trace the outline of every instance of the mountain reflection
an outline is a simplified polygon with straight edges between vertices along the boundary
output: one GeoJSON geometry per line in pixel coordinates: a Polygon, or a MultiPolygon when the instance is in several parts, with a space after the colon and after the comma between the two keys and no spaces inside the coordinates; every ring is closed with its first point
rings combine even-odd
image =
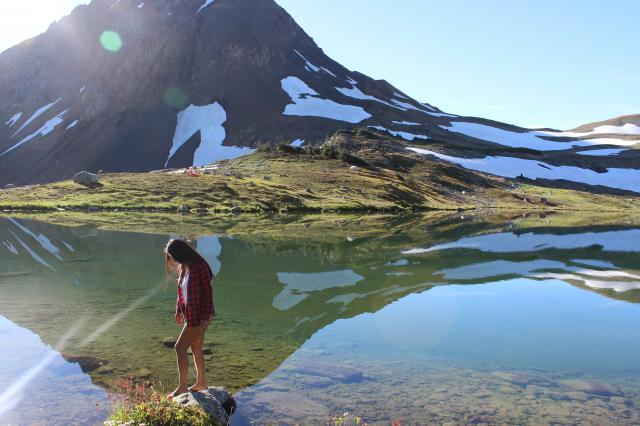
{"type": "MultiPolygon", "coordinates": [[[[439,219],[432,221],[394,217],[377,224],[376,230],[360,234],[353,227],[337,225],[328,233],[326,226],[300,220],[304,233],[289,233],[281,221],[274,220],[270,229],[263,222],[260,233],[205,235],[185,232],[216,271],[214,297],[219,317],[208,336],[206,347],[210,381],[236,390],[258,382],[274,370],[316,332],[339,319],[377,311],[404,296],[447,284],[480,284],[508,278],[558,279],[607,297],[634,302],[640,301],[640,272],[634,269],[634,258],[640,250],[640,229],[616,227],[509,231],[511,224],[491,224],[482,220],[439,219]]],[[[0,286],[3,293],[0,314],[20,326],[34,331],[48,344],[54,344],[77,318],[89,317],[85,325],[70,342],[62,356],[79,363],[95,383],[110,387],[117,378],[131,376],[148,381],[170,383],[174,378],[174,357],[169,345],[178,332],[172,317],[175,299],[175,282],[165,276],[162,250],[170,235],[102,230],[91,226],[67,227],[22,219],[0,219],[0,286]]]]}

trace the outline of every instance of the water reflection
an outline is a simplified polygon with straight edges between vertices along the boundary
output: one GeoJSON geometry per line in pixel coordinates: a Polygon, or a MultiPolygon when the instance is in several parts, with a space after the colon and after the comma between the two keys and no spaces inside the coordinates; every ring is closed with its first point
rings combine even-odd
{"type": "MultiPolygon", "coordinates": [[[[615,301],[640,302],[638,261],[640,229],[619,226],[512,231],[512,224],[495,224],[483,218],[462,221],[457,217],[429,221],[419,217],[373,219],[359,218],[262,222],[245,232],[170,231],[192,239],[217,273],[214,296],[219,317],[205,344],[211,382],[238,390],[244,413],[235,422],[300,421],[355,410],[370,420],[388,422],[391,407],[415,422],[517,422],[542,410],[556,410],[557,400],[577,405],[584,418],[596,419],[592,390],[577,390],[562,383],[593,378],[617,388],[606,396],[605,414],[626,407],[615,421],[625,423],[637,418],[638,395],[629,388],[640,375],[633,362],[640,354],[637,329],[640,317],[639,306],[615,301]],[[501,409],[526,406],[529,411],[504,416],[501,409]],[[584,400],[567,399],[566,392],[582,392],[584,400]],[[292,412],[293,405],[307,407],[301,412],[292,412]]],[[[0,219],[0,314],[19,326],[37,333],[44,343],[53,346],[77,319],[89,318],[61,353],[78,364],[94,383],[108,388],[120,376],[165,384],[174,382],[174,361],[170,345],[178,331],[172,320],[176,284],[165,279],[162,250],[170,234],[106,231],[91,226],[66,227],[22,219],[0,219]]],[[[9,340],[0,334],[0,351],[7,351],[9,340]]],[[[18,362],[22,369],[29,368],[31,360],[18,362]]]]}
{"type": "Polygon", "coordinates": [[[84,374],[78,364],[66,361],[57,351],[42,342],[38,336],[30,331],[20,327],[0,315],[0,341],[2,345],[0,352],[0,364],[4,373],[0,376],[0,424],[44,424],[46,419],[47,424],[85,424],[98,423],[107,416],[109,406],[106,391],[92,384],[90,378],[84,374]]]}

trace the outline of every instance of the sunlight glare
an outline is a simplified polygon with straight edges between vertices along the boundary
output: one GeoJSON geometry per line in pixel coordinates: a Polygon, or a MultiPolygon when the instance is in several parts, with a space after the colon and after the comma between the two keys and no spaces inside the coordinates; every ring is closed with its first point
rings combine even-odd
{"type": "Polygon", "coordinates": [[[75,336],[78,331],[86,321],[86,318],[81,318],[72,325],[53,348],[48,351],[45,357],[29,369],[5,390],[0,396],[0,417],[18,404],[24,395],[23,391],[30,382],[39,375],[41,371],[45,369],[57,355],[63,351],[69,340],[75,336]]]}
{"type": "Polygon", "coordinates": [[[87,4],[91,0],[28,0],[10,1],[4,0],[0,2],[0,52],[17,44],[23,41],[46,31],[50,24],[71,12],[74,7],[80,4],[87,4]]]}

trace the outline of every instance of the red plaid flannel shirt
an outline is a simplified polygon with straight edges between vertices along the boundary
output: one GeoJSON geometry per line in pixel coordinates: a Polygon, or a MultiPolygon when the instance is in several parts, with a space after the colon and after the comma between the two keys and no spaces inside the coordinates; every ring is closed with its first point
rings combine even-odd
{"type": "Polygon", "coordinates": [[[187,293],[187,301],[186,306],[180,283],[186,272],[184,267],[178,278],[178,295],[176,303],[176,313],[182,313],[188,327],[195,327],[215,316],[215,310],[212,295],[212,287],[211,283],[214,277],[212,272],[206,261],[202,261],[189,266],[189,273],[187,293]]]}

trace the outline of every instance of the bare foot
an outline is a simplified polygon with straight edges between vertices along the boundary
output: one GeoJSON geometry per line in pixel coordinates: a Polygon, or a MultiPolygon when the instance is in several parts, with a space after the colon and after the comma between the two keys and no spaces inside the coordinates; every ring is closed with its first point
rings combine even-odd
{"type": "Polygon", "coordinates": [[[187,392],[189,390],[186,388],[177,387],[174,391],[167,395],[168,400],[169,399],[172,399],[177,396],[187,392]]]}
{"type": "Polygon", "coordinates": [[[190,387],[189,386],[189,391],[191,392],[195,392],[202,391],[208,389],[206,383],[204,384],[197,383],[190,387]]]}

